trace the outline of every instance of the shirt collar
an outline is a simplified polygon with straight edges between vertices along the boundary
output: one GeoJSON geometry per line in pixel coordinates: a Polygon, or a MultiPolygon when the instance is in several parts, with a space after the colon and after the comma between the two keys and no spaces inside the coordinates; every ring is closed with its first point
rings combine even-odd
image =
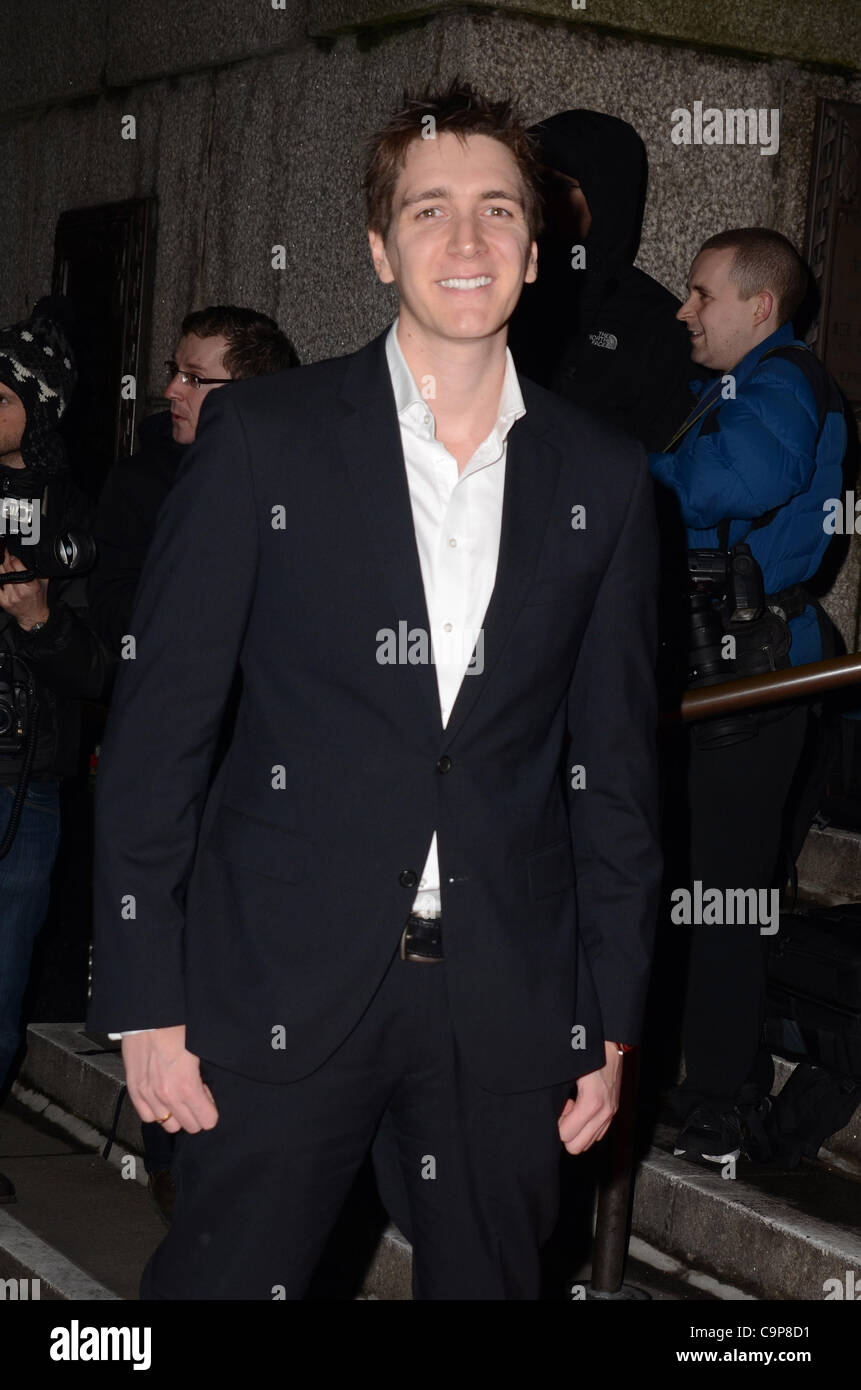
{"type": "MultiPolygon", "coordinates": [[[[395,318],[386,337],[386,354],[399,421],[423,438],[434,439],[434,424],[431,400],[424,398],[415,381],[401,349],[397,336],[398,317],[395,318]]],[[[514,422],[525,414],[526,410],[510,348],[506,348],[506,365],[494,433],[504,440],[514,422]]]]}

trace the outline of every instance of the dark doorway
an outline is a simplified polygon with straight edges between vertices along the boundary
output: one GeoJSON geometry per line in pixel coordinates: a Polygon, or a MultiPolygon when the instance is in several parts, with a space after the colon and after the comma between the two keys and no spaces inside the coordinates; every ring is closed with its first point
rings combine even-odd
{"type": "Polygon", "coordinates": [[[79,323],[74,342],[79,368],[79,383],[64,419],[63,432],[76,478],[88,494],[96,496],[112,463],[134,450],[137,384],[147,345],[145,327],[149,323],[152,291],[152,267],[156,220],[156,198],[148,198],[64,212],[57,222],[52,292],[70,297],[79,323]]]}
{"type": "Polygon", "coordinates": [[[807,221],[806,255],[818,285],[821,309],[813,334],[807,338],[831,372],[856,412],[861,406],[861,104],[826,100],[820,102],[816,130],[807,221]]]}
{"type": "MultiPolygon", "coordinates": [[[[858,428],[861,423],[861,104],[823,99],[819,104],[812,163],[805,252],[819,291],[820,313],[808,341],[825,363],[844,393],[850,444],[844,465],[844,490],[858,489],[861,463],[858,428]]],[[[825,823],[857,833],[861,830],[861,686],[854,685],[841,692],[832,692],[825,705],[825,718],[820,722],[819,747],[813,750],[820,780],[827,782],[817,811],[825,823]]],[[[842,559],[860,544],[857,534],[832,550],[842,559]]]]}

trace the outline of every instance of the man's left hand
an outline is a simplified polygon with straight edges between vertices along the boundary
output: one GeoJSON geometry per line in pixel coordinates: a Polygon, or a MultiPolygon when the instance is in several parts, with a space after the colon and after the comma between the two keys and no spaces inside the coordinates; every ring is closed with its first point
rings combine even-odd
{"type": "MultiPolygon", "coordinates": [[[[46,597],[49,580],[42,578],[37,578],[26,583],[0,585],[0,607],[14,617],[22,629],[27,630],[38,622],[46,622],[51,614],[46,597]]],[[[26,571],[28,567],[16,556],[7,550],[0,567],[0,574],[26,571]]]]}
{"type": "Polygon", "coordinates": [[[570,1154],[580,1154],[604,1137],[618,1108],[622,1079],[622,1058],[615,1043],[607,1041],[605,1045],[605,1066],[577,1079],[577,1099],[567,1099],[558,1123],[560,1138],[570,1154]]]}

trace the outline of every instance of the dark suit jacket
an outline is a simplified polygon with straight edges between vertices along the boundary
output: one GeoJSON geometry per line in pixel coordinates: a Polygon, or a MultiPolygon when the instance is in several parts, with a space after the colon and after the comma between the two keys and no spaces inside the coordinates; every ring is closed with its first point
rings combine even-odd
{"type": "Polygon", "coordinates": [[[89,1026],[114,1031],[187,1023],[187,1047],[224,1068],[265,1081],[291,1081],[316,1069],[347,1035],[366,1007],[398,943],[434,829],[438,831],[446,970],[453,1024],[465,1062],[481,1085],[502,1093],[553,1085],[604,1065],[603,1038],[637,1041],[648,976],[659,874],[653,665],[656,546],[649,476],[641,447],[525,379],[520,381],[527,412],[509,434],[497,581],[484,623],[483,671],[465,677],[446,729],[442,729],[434,665],[380,663],[381,631],[429,627],[384,334],[353,355],[224,387],[205,401],[197,434],[164,507],[133,618],[137,657],[123,664],[102,749],[96,805],[94,991],[89,1026]],[[209,762],[237,659],[245,679],[233,743],[207,795],[209,762]],[[571,790],[573,764],[585,767],[586,788],[571,790]],[[576,506],[585,507],[585,528],[571,526],[576,506]]]}

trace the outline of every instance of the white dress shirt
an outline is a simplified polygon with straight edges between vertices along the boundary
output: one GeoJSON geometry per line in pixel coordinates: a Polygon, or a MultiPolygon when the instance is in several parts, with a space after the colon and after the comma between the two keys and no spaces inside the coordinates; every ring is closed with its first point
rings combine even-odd
{"type": "MultiPolygon", "coordinates": [[[[433,380],[423,378],[427,400],[418,388],[398,343],[396,318],[386,338],[386,356],[394,392],[422,578],[430,625],[429,644],[435,662],[442,727],[446,725],[469,665],[477,676],[483,669],[484,640],[482,626],[495,582],[500,541],[508,434],[514,422],[526,413],[510,349],[506,349],[506,364],[496,423],[459,476],[457,461],[435,436],[433,380]]],[[[412,911],[427,914],[441,911],[437,835],[433,833],[412,911]]],[[[407,615],[411,629],[416,626],[416,615],[407,615]]],[[[108,1034],[113,1040],[128,1034],[108,1034]]]]}
{"type": "MultiPolygon", "coordinates": [[[[432,378],[422,378],[427,400],[417,386],[397,340],[397,318],[386,337],[386,353],[396,404],[422,578],[430,626],[430,646],[435,664],[442,726],[446,726],[463,679],[473,678],[483,670],[484,640],[482,626],[495,582],[500,542],[508,433],[525,408],[510,350],[506,349],[506,364],[496,423],[459,475],[457,461],[435,434],[432,378]]],[[[440,904],[437,835],[434,831],[412,910],[418,913],[439,912],[440,904]]]]}

